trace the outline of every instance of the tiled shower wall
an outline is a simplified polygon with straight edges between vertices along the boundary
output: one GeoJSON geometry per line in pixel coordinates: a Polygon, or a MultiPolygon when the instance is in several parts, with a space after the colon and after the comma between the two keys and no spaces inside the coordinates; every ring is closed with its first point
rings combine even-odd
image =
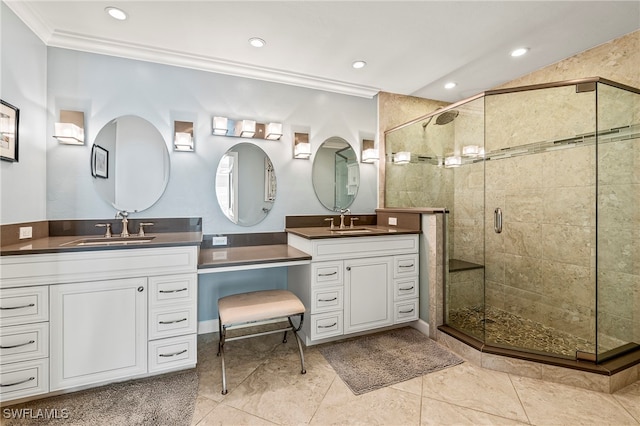
{"type": "MultiPolygon", "coordinates": [[[[591,146],[544,153],[487,163],[488,193],[485,213],[490,220],[497,202],[506,207],[505,227],[511,227],[510,236],[491,234],[493,223],[488,220],[487,260],[487,298],[490,303],[538,318],[571,325],[569,331],[592,340],[596,324],[594,300],[596,251],[595,212],[595,148],[591,146]],[[507,270],[504,265],[507,259],[512,266],[507,270]]],[[[598,224],[599,282],[598,307],[601,351],[618,342],[640,341],[640,143],[637,139],[612,143],[599,147],[599,210],[598,224]]],[[[480,212],[484,202],[482,164],[466,165],[457,169],[425,170],[432,167],[417,162],[402,167],[386,165],[386,172],[381,169],[381,205],[401,207],[453,207],[450,217],[452,254],[458,258],[482,264],[483,216],[480,212]]],[[[510,87],[595,76],[599,76],[640,88],[640,30],[503,85],[510,87]]],[[[586,102],[579,114],[571,106],[529,124],[536,128],[536,139],[527,143],[595,130],[595,102],[586,102]],[[564,113],[581,115],[585,121],[563,116],[564,113]]],[[[400,130],[397,137],[408,151],[425,152],[433,142],[420,125],[400,130]]],[[[486,118],[497,124],[519,122],[528,117],[526,100],[519,100],[522,105],[512,104],[494,105],[494,115],[486,118]]],[[[524,136],[516,132],[486,142],[496,147],[501,143],[518,145],[524,136]]],[[[468,286],[463,305],[482,297],[481,290],[468,286]]],[[[610,105],[603,107],[600,99],[600,130],[615,122],[603,123],[607,111],[619,110],[610,105]]],[[[383,107],[398,108],[402,100],[396,97],[393,104],[380,104],[380,123],[389,116],[383,107]]],[[[463,129],[458,117],[454,137],[461,140],[463,129]]],[[[406,117],[405,122],[414,119],[416,115],[406,117]]],[[[578,96],[594,96],[588,92],[578,96]]]]}

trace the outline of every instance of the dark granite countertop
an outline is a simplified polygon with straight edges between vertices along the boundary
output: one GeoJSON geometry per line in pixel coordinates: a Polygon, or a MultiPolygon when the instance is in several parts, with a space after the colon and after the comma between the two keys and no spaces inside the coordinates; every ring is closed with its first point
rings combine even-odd
{"type": "Polygon", "coordinates": [[[202,269],[261,264],[312,260],[310,255],[285,244],[272,244],[268,245],[245,246],[235,247],[213,248],[200,249],[198,269],[202,269]]]}
{"type": "Polygon", "coordinates": [[[351,237],[364,237],[390,235],[413,234],[419,234],[421,230],[375,225],[369,226],[339,229],[335,228],[332,230],[327,227],[312,227],[286,228],[286,232],[308,239],[344,238],[351,237]]]}
{"type": "MultiPolygon", "coordinates": [[[[156,233],[150,232],[145,235],[152,241],[144,242],[135,242],[137,237],[133,234],[130,241],[125,244],[106,244],[110,240],[98,235],[53,236],[35,239],[0,247],[0,255],[4,256],[9,255],[19,255],[76,252],[81,252],[101,250],[114,250],[181,246],[200,246],[202,239],[202,232],[168,232],[156,233]],[[79,245],[72,244],[75,240],[98,239],[104,240],[105,244],[79,245]]],[[[121,239],[117,237],[113,237],[112,242],[121,239]]]]}

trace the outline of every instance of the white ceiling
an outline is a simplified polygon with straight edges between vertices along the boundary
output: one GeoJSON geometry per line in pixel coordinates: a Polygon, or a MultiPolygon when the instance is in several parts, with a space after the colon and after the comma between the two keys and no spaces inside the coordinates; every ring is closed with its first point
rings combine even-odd
{"type": "Polygon", "coordinates": [[[285,1],[105,1],[101,0],[57,1],[3,0],[47,45],[169,64],[368,97],[382,91],[453,102],[474,95],[640,28],[640,1],[285,1]],[[130,17],[125,21],[112,20],[103,10],[108,6],[116,6],[126,11],[130,17]],[[509,56],[510,50],[521,45],[531,49],[526,56],[515,59],[509,56]],[[268,44],[259,50],[250,46],[247,41],[253,35],[265,39],[268,44]],[[368,66],[359,70],[350,67],[354,60],[365,60],[368,66]],[[458,82],[456,89],[445,90],[442,85],[448,81],[458,82]]]}

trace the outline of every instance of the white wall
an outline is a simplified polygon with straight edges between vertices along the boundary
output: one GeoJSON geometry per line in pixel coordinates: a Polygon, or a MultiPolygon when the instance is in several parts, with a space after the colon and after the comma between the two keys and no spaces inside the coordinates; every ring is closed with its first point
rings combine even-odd
{"type": "Polygon", "coordinates": [[[0,98],[18,108],[20,112],[19,135],[19,160],[16,164],[0,160],[0,224],[6,224],[46,220],[46,127],[47,123],[46,106],[46,66],[47,48],[4,3],[0,3],[0,98]]]}
{"type": "MultiPolygon", "coordinates": [[[[314,153],[323,141],[332,136],[339,136],[350,142],[356,151],[360,154],[360,133],[376,134],[376,99],[368,99],[182,68],[56,48],[48,48],[48,94],[49,122],[47,126],[47,186],[48,192],[47,219],[97,219],[114,217],[115,211],[95,193],[89,167],[91,144],[102,126],[115,117],[128,114],[141,116],[156,126],[170,148],[173,120],[195,121],[196,152],[171,152],[171,175],[167,189],[159,202],[149,209],[131,217],[203,217],[204,233],[231,233],[283,231],[285,215],[329,213],[315,197],[311,181],[312,161],[292,160],[292,133],[304,127],[310,128],[310,140],[314,153]],[[254,227],[241,227],[228,221],[218,206],[214,191],[215,174],[218,162],[228,148],[247,139],[211,136],[211,120],[214,115],[224,115],[233,119],[248,118],[261,122],[278,121],[284,124],[284,135],[280,141],[251,140],[262,148],[272,159],[277,176],[277,199],[271,212],[264,221],[254,227]],[[86,146],[61,146],[50,136],[60,108],[85,111],[86,146]]],[[[376,189],[377,169],[375,165],[361,164],[361,187],[351,210],[355,213],[372,213],[376,207],[376,189]]]]}

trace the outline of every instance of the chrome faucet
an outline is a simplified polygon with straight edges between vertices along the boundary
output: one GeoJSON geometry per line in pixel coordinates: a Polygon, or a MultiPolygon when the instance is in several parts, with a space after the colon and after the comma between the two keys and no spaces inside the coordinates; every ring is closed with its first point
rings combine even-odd
{"type": "Polygon", "coordinates": [[[345,216],[345,215],[349,215],[351,213],[349,209],[347,208],[345,209],[340,209],[340,224],[339,228],[342,229],[343,229],[346,227],[344,222],[345,216]]]}
{"type": "Polygon", "coordinates": [[[122,230],[121,237],[125,238],[130,236],[128,229],[128,217],[129,213],[125,210],[117,212],[115,217],[116,219],[121,218],[122,218],[122,230]]]}

